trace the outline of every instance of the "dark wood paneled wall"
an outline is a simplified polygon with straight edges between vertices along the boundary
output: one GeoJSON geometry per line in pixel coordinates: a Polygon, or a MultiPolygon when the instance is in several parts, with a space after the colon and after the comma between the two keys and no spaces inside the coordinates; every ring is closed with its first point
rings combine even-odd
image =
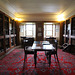
{"type": "MultiPolygon", "coordinates": [[[[56,27],[56,30],[55,31],[57,32],[55,34],[56,34],[56,37],[58,41],[62,42],[60,40],[60,31],[59,31],[60,30],[60,25],[58,21],[26,21],[26,22],[35,22],[36,25],[36,38],[35,38],[36,41],[40,41],[41,40],[41,41],[44,40],[44,24],[45,22],[52,22],[52,23],[55,23],[56,26],[55,27],[56,27]],[[59,27],[59,28],[58,27],[59,27]],[[59,29],[59,30],[58,29],[59,29]],[[58,31],[57,30],[58,30],[58,31]]],[[[22,22],[21,23],[25,23],[25,21],[22,22]]],[[[60,44],[60,43],[59,44],[60,44]]]]}
{"type": "Polygon", "coordinates": [[[36,22],[36,40],[38,41],[42,40],[41,41],[43,40],[43,35],[44,37],[43,32],[43,22],[36,22]]]}
{"type": "Polygon", "coordinates": [[[60,45],[64,44],[63,43],[63,22],[60,22],[60,45]]]}
{"type": "Polygon", "coordinates": [[[17,36],[16,39],[16,45],[20,45],[20,35],[19,34],[20,30],[19,26],[20,24],[17,20],[16,22],[16,33],[17,31],[16,36],[17,36]]]}

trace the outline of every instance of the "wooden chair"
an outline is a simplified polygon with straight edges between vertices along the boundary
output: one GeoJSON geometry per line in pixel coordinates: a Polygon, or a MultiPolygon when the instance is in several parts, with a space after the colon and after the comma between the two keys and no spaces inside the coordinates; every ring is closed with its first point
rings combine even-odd
{"type": "Polygon", "coordinates": [[[24,47],[25,59],[27,58],[27,54],[34,54],[34,50],[31,50],[31,47],[28,39],[25,39],[24,42],[24,47]]]}
{"type": "Polygon", "coordinates": [[[58,59],[57,60],[59,63],[57,52],[57,47],[58,43],[56,39],[55,42],[56,43],[52,45],[55,47],[55,50],[51,51],[52,52],[47,51],[46,54],[47,58],[49,58],[50,60],[49,61],[51,62],[51,55],[55,55],[53,56],[58,59]]]}
{"type": "Polygon", "coordinates": [[[54,44],[54,43],[56,39],[55,37],[49,37],[45,39],[51,43],[49,44],[54,44]]]}

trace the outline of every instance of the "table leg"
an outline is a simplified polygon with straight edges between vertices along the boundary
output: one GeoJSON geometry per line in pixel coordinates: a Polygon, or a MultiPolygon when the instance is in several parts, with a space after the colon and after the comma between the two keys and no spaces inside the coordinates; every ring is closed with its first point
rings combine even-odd
{"type": "Polygon", "coordinates": [[[37,51],[35,51],[34,53],[34,57],[35,69],[36,67],[36,61],[37,55],[37,51]]]}
{"type": "Polygon", "coordinates": [[[51,53],[49,56],[49,66],[50,68],[51,60],[51,53]]]}
{"type": "Polygon", "coordinates": [[[25,53],[25,59],[27,59],[27,53],[25,53]]]}

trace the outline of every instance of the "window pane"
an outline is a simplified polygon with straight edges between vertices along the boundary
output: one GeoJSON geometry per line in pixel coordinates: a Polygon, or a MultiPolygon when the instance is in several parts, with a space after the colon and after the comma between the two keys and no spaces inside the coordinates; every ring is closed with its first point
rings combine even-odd
{"type": "Polygon", "coordinates": [[[47,25],[46,28],[46,30],[52,30],[52,25],[47,25]]]}
{"type": "Polygon", "coordinates": [[[52,28],[52,23],[44,23],[44,37],[48,37],[52,36],[52,30],[53,26],[52,28]]]}
{"type": "Polygon", "coordinates": [[[26,25],[26,30],[32,30],[32,25],[26,25]]]}
{"type": "Polygon", "coordinates": [[[24,25],[20,25],[20,36],[24,36],[24,25]]]}
{"type": "Polygon", "coordinates": [[[28,35],[32,36],[32,31],[28,31],[27,29],[27,35],[30,36],[28,35]]]}
{"type": "Polygon", "coordinates": [[[36,35],[36,28],[35,23],[31,22],[27,22],[25,23],[21,23],[20,28],[20,36],[33,37],[37,36],[36,35]]]}
{"type": "Polygon", "coordinates": [[[24,25],[21,25],[20,28],[20,32],[23,32],[24,30],[24,25]]]}
{"type": "Polygon", "coordinates": [[[52,31],[46,31],[46,35],[49,36],[53,35],[52,34],[52,31]]]}
{"type": "Polygon", "coordinates": [[[35,37],[36,31],[36,27],[37,26],[33,25],[33,37],[35,37]]]}

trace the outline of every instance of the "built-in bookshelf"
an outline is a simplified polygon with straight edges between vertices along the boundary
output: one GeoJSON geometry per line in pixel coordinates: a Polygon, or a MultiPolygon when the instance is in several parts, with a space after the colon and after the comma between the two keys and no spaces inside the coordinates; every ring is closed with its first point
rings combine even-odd
{"type": "Polygon", "coordinates": [[[6,50],[10,48],[9,38],[5,38],[5,44],[6,50]]]}
{"type": "Polygon", "coordinates": [[[71,31],[72,36],[75,36],[75,17],[73,17],[72,20],[72,29],[71,27],[72,33],[71,31]]]}
{"type": "Polygon", "coordinates": [[[74,49],[75,49],[75,16],[74,16],[71,21],[72,22],[71,33],[71,44],[74,49]]]}
{"type": "Polygon", "coordinates": [[[65,42],[66,38],[65,39],[66,35],[66,25],[64,20],[63,25],[63,44],[65,42]]]}
{"type": "Polygon", "coordinates": [[[0,12],[0,56],[2,52],[2,55],[4,53],[11,49],[11,48],[16,46],[16,22],[10,17],[4,13],[2,12],[0,12]]]}
{"type": "Polygon", "coordinates": [[[70,19],[66,20],[66,43],[70,44],[69,43],[69,39],[71,27],[70,19]]]}
{"type": "Polygon", "coordinates": [[[16,28],[16,22],[14,22],[14,33],[15,35],[17,31],[16,28]]]}
{"type": "Polygon", "coordinates": [[[5,16],[4,19],[4,25],[5,31],[5,35],[9,35],[9,17],[5,16]]]}
{"type": "Polygon", "coordinates": [[[69,35],[69,32],[71,29],[70,19],[69,19],[67,20],[66,21],[66,35],[69,35]]]}
{"type": "Polygon", "coordinates": [[[16,45],[17,39],[15,35],[15,41],[14,41],[16,45]]]}
{"type": "Polygon", "coordinates": [[[3,27],[3,15],[4,14],[0,13],[0,52],[3,52],[4,51],[4,47],[3,49],[4,46],[3,42],[4,38],[4,34],[3,29],[4,25],[3,27]]]}
{"type": "Polygon", "coordinates": [[[3,52],[4,50],[3,39],[0,39],[0,52],[3,52]]]}
{"type": "Polygon", "coordinates": [[[67,43],[72,49],[74,45],[75,48],[75,15],[69,18],[64,22],[63,23],[63,30],[64,28],[63,33],[63,39],[64,37],[63,42],[64,40],[63,44],[66,43],[67,43]]]}
{"type": "Polygon", "coordinates": [[[13,34],[13,29],[14,31],[13,26],[13,20],[11,18],[9,21],[9,28],[10,34],[13,34]]]}
{"type": "Polygon", "coordinates": [[[3,16],[4,15],[0,14],[0,36],[3,36],[3,16]]]}
{"type": "Polygon", "coordinates": [[[63,24],[63,28],[64,30],[63,34],[65,35],[66,33],[66,25],[64,20],[63,24]]]}
{"type": "Polygon", "coordinates": [[[14,46],[14,39],[15,41],[14,37],[11,37],[11,46],[14,46]]]}

